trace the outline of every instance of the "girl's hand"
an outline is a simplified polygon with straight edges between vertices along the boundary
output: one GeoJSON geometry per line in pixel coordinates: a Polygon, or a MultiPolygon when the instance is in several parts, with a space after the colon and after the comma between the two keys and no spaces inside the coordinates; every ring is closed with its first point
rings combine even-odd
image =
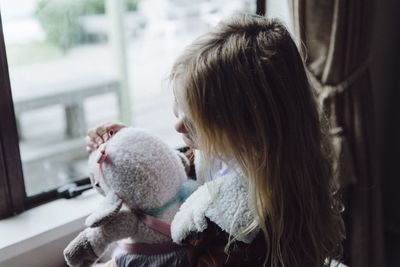
{"type": "Polygon", "coordinates": [[[104,123],[89,129],[87,133],[86,140],[86,149],[88,153],[90,153],[95,150],[102,144],[107,141],[110,137],[109,133],[113,134],[125,127],[127,127],[126,125],[119,123],[104,123]]]}

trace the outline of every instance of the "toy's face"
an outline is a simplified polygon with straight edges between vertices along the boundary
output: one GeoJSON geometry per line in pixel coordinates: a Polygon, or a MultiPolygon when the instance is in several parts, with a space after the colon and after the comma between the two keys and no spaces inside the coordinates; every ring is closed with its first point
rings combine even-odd
{"type": "Polygon", "coordinates": [[[100,146],[98,150],[93,152],[89,160],[90,172],[89,174],[91,182],[93,186],[100,194],[104,196],[110,191],[110,187],[107,184],[104,178],[103,173],[103,162],[105,161],[105,157],[102,159],[104,148],[103,146],[100,146]]]}
{"type": "Polygon", "coordinates": [[[104,196],[106,195],[106,191],[102,188],[106,187],[103,185],[102,187],[101,182],[100,180],[99,182],[99,176],[94,173],[90,173],[90,177],[91,183],[96,190],[102,195],[104,196]]]}

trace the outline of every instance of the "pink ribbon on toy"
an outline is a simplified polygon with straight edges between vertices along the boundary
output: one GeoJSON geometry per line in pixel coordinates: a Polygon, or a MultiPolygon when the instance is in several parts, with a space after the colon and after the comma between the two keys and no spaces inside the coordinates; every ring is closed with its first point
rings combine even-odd
{"type": "Polygon", "coordinates": [[[101,164],[105,161],[107,157],[107,153],[105,149],[105,147],[101,147],[99,153],[100,151],[99,157],[98,155],[97,163],[100,164],[101,164]]]}
{"type": "Polygon", "coordinates": [[[136,209],[135,212],[139,219],[150,228],[170,238],[171,238],[171,234],[170,225],[162,221],[158,218],[144,213],[143,211],[139,210],[136,209]]]}
{"type": "MultiPolygon", "coordinates": [[[[150,244],[146,243],[119,243],[120,248],[121,248],[128,253],[142,255],[153,255],[169,253],[180,250],[184,248],[184,246],[179,245],[171,241],[167,242],[150,244]]],[[[134,210],[140,220],[150,228],[170,238],[171,237],[170,225],[162,221],[156,217],[146,214],[139,210],[134,210]]]]}
{"type": "MultiPolygon", "coordinates": [[[[169,240],[169,242],[149,244],[147,243],[134,243],[130,244],[124,243],[119,243],[119,245],[122,249],[128,253],[142,255],[153,255],[169,253],[180,250],[184,247],[173,242],[169,240]]],[[[171,239],[171,234],[170,225],[164,222],[158,218],[144,213],[144,212],[138,209],[133,209],[140,221],[141,221],[150,228],[166,236],[171,239]]]]}
{"type": "MultiPolygon", "coordinates": [[[[97,157],[96,161],[99,166],[98,167],[98,171],[97,175],[94,176],[95,184],[95,185],[99,185],[101,180],[105,181],[103,176],[102,165],[106,160],[107,158],[107,153],[105,148],[106,148],[105,144],[101,144],[98,150],[99,153],[97,157]]],[[[107,132],[108,138],[108,139],[111,138],[114,133],[112,130],[107,132]]]]}
{"type": "Polygon", "coordinates": [[[96,173],[93,178],[94,180],[94,185],[100,187],[100,183],[102,180],[105,184],[104,176],[103,178],[103,173],[102,164],[106,161],[107,157],[107,153],[104,146],[101,146],[99,149],[99,154],[96,160],[98,167],[96,173]]]}

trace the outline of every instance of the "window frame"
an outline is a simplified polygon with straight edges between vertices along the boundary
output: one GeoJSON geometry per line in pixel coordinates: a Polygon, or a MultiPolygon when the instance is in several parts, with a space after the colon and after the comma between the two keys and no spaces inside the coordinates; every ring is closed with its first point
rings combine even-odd
{"type": "MultiPolygon", "coordinates": [[[[57,198],[57,189],[41,193],[37,195],[28,197],[26,193],[20,152],[17,126],[15,117],[14,108],[7,60],[3,29],[2,18],[0,9],[0,219],[8,217],[19,213],[29,208],[48,202],[57,198]]],[[[266,8],[266,0],[256,0],[256,14],[264,16],[266,8]]],[[[88,177],[77,182],[78,185],[88,183],[88,177]]]]}
{"type": "Polygon", "coordinates": [[[19,148],[19,143],[13,103],[8,68],[3,31],[1,12],[0,13],[0,97],[0,218],[2,218],[21,212],[25,209],[25,205],[26,193],[22,170],[22,166],[19,148]]]}
{"type": "Polygon", "coordinates": [[[265,16],[266,12],[266,4],[267,0],[256,0],[256,14],[260,15],[261,16],[265,16]]]}

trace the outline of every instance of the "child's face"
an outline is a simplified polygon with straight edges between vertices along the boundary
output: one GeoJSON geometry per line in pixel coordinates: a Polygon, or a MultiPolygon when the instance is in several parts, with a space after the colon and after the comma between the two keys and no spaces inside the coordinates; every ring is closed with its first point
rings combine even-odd
{"type": "Polygon", "coordinates": [[[179,100],[179,92],[176,92],[180,90],[181,89],[176,89],[178,90],[174,90],[174,97],[173,112],[177,120],[175,124],[175,129],[177,132],[182,134],[183,141],[184,141],[186,145],[192,148],[197,148],[197,145],[194,139],[189,133],[188,129],[187,129],[185,124],[189,123],[188,122],[188,119],[182,109],[182,107],[179,103],[178,98],[179,100]]]}

